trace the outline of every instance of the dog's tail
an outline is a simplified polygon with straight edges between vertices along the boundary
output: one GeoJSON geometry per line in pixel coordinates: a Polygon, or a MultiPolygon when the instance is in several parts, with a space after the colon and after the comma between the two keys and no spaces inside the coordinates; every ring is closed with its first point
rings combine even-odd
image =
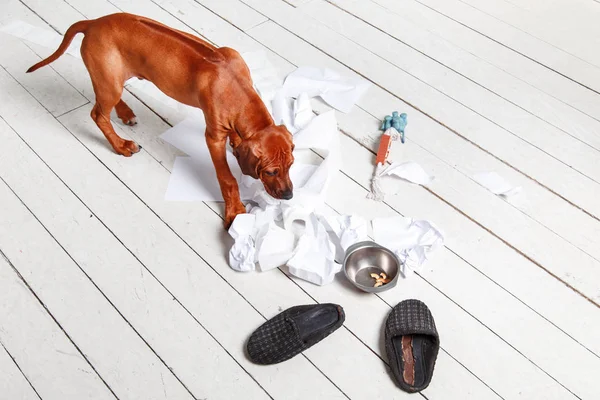
{"type": "Polygon", "coordinates": [[[28,69],[27,72],[28,73],[32,72],[44,66],[49,64],[57,59],[67,50],[75,35],[79,33],[84,33],[88,27],[93,21],[85,20],[74,23],[68,30],[67,30],[60,45],[56,51],[51,55],[47,58],[39,62],[28,69]]]}

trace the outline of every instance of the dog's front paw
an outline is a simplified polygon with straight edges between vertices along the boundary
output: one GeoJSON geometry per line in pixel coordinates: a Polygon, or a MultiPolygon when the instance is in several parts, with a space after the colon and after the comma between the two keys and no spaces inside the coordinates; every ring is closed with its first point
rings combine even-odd
{"type": "Polygon", "coordinates": [[[229,230],[230,227],[233,222],[237,216],[237,215],[241,214],[246,213],[246,210],[244,206],[240,202],[240,204],[235,206],[229,207],[226,208],[224,223],[225,230],[229,230]]]}

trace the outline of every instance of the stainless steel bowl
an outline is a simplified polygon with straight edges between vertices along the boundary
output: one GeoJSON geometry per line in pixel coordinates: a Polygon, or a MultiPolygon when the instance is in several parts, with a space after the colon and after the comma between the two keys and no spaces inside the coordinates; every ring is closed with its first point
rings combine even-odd
{"type": "Polygon", "coordinates": [[[346,251],[343,264],[343,268],[345,275],[352,284],[365,292],[376,293],[391,289],[396,286],[400,271],[401,263],[397,256],[390,250],[372,241],[363,241],[350,246],[346,251]],[[373,287],[375,280],[369,275],[372,273],[379,275],[383,271],[391,281],[388,283],[378,287],[373,287]]]}

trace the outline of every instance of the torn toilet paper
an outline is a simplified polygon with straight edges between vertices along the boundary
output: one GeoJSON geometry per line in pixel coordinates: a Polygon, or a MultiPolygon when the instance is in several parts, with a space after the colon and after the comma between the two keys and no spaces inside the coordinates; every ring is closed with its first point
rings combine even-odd
{"type": "Polygon", "coordinates": [[[489,190],[493,193],[505,197],[510,197],[515,195],[521,192],[522,188],[518,186],[516,187],[509,183],[501,176],[495,172],[483,172],[485,173],[480,173],[473,176],[473,179],[478,183],[489,190]]]}
{"type": "Polygon", "coordinates": [[[434,251],[442,246],[444,242],[444,235],[433,223],[423,220],[417,220],[405,217],[398,216],[387,218],[377,218],[372,221],[373,235],[374,241],[394,252],[400,259],[403,263],[402,272],[405,277],[420,269],[419,268],[427,258],[428,254],[434,251]]]}
{"type": "Polygon", "coordinates": [[[320,97],[328,104],[338,110],[345,113],[350,112],[352,108],[370,87],[370,83],[364,79],[354,78],[346,78],[341,76],[336,72],[326,68],[322,69],[313,67],[300,67],[286,77],[283,87],[285,97],[290,97],[297,98],[301,93],[305,93],[310,97],[320,97]]]}
{"type": "Polygon", "coordinates": [[[336,275],[341,269],[341,265],[335,262],[335,246],[329,238],[328,234],[324,226],[318,221],[318,217],[313,212],[310,216],[310,221],[309,228],[299,237],[292,256],[287,262],[290,274],[318,285],[323,285],[331,283],[336,275]]]}
{"type": "Polygon", "coordinates": [[[235,241],[229,253],[229,263],[231,268],[238,271],[243,272],[254,270],[255,258],[254,235],[254,228],[256,220],[256,216],[252,214],[244,214],[236,218],[230,227],[229,234],[233,237],[235,241]]]}
{"type": "MultiPolygon", "coordinates": [[[[198,116],[190,117],[166,131],[161,138],[183,152],[187,153],[189,157],[181,156],[176,158],[172,171],[165,196],[165,200],[172,201],[219,201],[223,200],[205,138],[205,123],[202,114],[198,116]]],[[[242,200],[251,200],[254,196],[257,188],[263,187],[260,182],[242,174],[237,161],[230,148],[227,148],[227,159],[232,173],[238,182],[242,200]]],[[[295,162],[290,170],[290,177],[294,186],[299,188],[304,186],[314,174],[318,167],[313,165],[295,162]]],[[[314,135],[310,131],[322,129],[335,129],[335,119],[331,120],[332,115],[324,114],[323,119],[318,120],[312,128],[307,131],[307,135],[314,135]]],[[[317,139],[324,143],[311,142],[308,146],[327,147],[331,138],[326,135],[317,139]]],[[[298,151],[307,147],[297,146],[298,151]]],[[[318,180],[320,176],[315,176],[313,180],[318,180]]]]}
{"type": "MultiPolygon", "coordinates": [[[[261,184],[254,187],[255,192],[247,207],[248,212],[257,216],[251,233],[239,234],[239,225],[233,225],[229,232],[235,241],[230,253],[230,262],[234,262],[232,268],[239,270],[247,270],[246,266],[254,262],[258,262],[257,269],[263,271],[287,265],[291,274],[319,285],[330,283],[341,267],[336,261],[336,244],[331,240],[327,229],[319,217],[321,209],[324,205],[327,188],[340,167],[339,142],[334,110],[316,116],[304,129],[294,135],[295,152],[311,149],[319,150],[325,156],[320,165],[309,168],[304,167],[306,174],[294,184],[294,197],[289,201],[275,199],[268,195],[261,184]],[[255,244],[250,250],[247,246],[249,236],[255,244]],[[244,250],[247,254],[242,254],[240,250],[244,250]]],[[[348,222],[343,227],[338,229],[337,234],[341,236],[345,232],[353,229],[348,222]]],[[[362,237],[357,234],[347,233],[345,237],[362,237]]]]}
{"type": "Polygon", "coordinates": [[[332,240],[336,246],[336,254],[335,259],[338,263],[342,263],[347,248],[353,244],[361,241],[368,240],[368,221],[362,217],[355,215],[339,215],[337,216],[320,216],[321,221],[329,233],[333,236],[332,240]]]}
{"type": "Polygon", "coordinates": [[[406,162],[404,163],[394,162],[382,170],[380,174],[383,176],[387,175],[395,176],[407,181],[420,185],[427,185],[433,181],[434,177],[430,175],[418,164],[414,162],[406,162]]]}
{"type": "Polygon", "coordinates": [[[293,256],[295,247],[295,235],[291,231],[281,228],[274,222],[270,222],[264,226],[256,235],[256,243],[257,255],[254,261],[258,263],[258,269],[261,271],[266,271],[277,268],[283,265],[293,256]]]}

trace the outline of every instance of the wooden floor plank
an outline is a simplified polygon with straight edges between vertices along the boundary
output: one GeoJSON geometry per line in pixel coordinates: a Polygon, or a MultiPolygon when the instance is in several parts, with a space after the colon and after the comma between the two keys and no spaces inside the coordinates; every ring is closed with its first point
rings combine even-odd
{"type": "Polygon", "coordinates": [[[512,3],[521,9],[533,15],[540,16],[546,21],[557,24],[562,24],[564,28],[570,30],[571,34],[576,33],[583,38],[590,36],[598,35],[600,31],[597,25],[598,18],[600,18],[600,3],[595,0],[577,0],[571,1],[567,0],[563,0],[548,2],[541,0],[527,0],[517,3],[512,3]]]}
{"type": "MultiPolygon", "coordinates": [[[[0,386],[3,391],[3,395],[10,399],[33,400],[39,400],[40,398],[31,385],[19,367],[14,361],[11,356],[6,350],[3,344],[0,341],[0,386]]],[[[0,258],[0,268],[5,267],[6,261],[0,258]]]]}
{"type": "MultiPolygon", "coordinates": [[[[96,159],[76,154],[72,162],[99,161],[159,219],[150,216],[118,186],[107,185],[99,170],[89,176],[99,178],[100,188],[92,188],[67,170],[56,158],[60,152],[46,152],[46,141],[28,136],[44,153],[44,158],[56,164],[75,191],[141,262],[157,273],[160,282],[173,289],[173,295],[194,315],[275,398],[346,395],[352,398],[382,398],[396,390],[386,374],[378,330],[372,327],[381,323],[391,306],[407,296],[423,299],[430,305],[447,340],[439,357],[435,380],[425,393],[427,399],[468,398],[498,398],[494,391],[506,398],[544,393],[548,399],[573,397],[561,384],[580,396],[598,396],[587,373],[598,368],[596,332],[599,328],[597,309],[498,239],[504,236],[525,244],[508,231],[490,234],[435,196],[442,195],[453,207],[476,210],[478,206],[463,197],[486,199],[504,212],[496,221],[483,213],[474,215],[478,222],[506,229],[501,219],[522,211],[562,238],[555,243],[563,245],[569,241],[590,254],[597,252],[593,219],[507,166],[508,175],[532,189],[532,204],[505,204],[467,180],[475,165],[501,165],[499,161],[457,137],[453,149],[445,152],[439,146],[431,156],[429,148],[409,144],[393,155],[398,161],[409,155],[431,168],[446,183],[430,192],[418,187],[402,187],[410,201],[392,196],[387,204],[372,205],[363,198],[372,169],[372,154],[352,140],[375,134],[378,115],[386,112],[380,94],[349,115],[340,115],[340,126],[350,136],[341,138],[347,165],[331,190],[344,196],[334,196],[329,204],[338,212],[364,212],[370,216],[393,215],[397,212],[425,216],[450,227],[449,247],[459,252],[445,251],[428,265],[431,269],[405,283],[401,292],[371,298],[369,302],[339,281],[322,289],[275,272],[268,274],[237,274],[228,268],[224,256],[230,243],[223,235],[218,204],[172,205],[162,200],[172,162],[178,152],[157,138],[168,126],[126,92],[125,99],[142,118],[137,128],[117,127],[121,135],[135,138],[145,150],[127,162],[114,156],[89,118],[89,104],[68,113],[59,119],[84,146],[73,147],[73,140],[59,140],[69,149],[89,150],[96,159]],[[306,358],[336,386],[316,384],[316,388],[282,388],[270,380],[286,380],[288,370],[260,371],[244,360],[239,348],[247,333],[231,333],[233,328],[219,319],[227,319],[194,298],[200,293],[230,292],[232,287],[260,314],[254,314],[260,321],[297,302],[337,301],[347,309],[347,327],[335,333],[326,352],[319,347],[306,352],[306,358]],[[120,227],[102,204],[105,200],[123,207],[113,193],[118,193],[142,221],[130,219],[129,227],[120,227]],[[183,265],[202,263],[206,260],[212,269],[191,270],[192,276],[185,278],[183,265]],[[558,362],[569,358],[578,361],[575,371],[560,370],[558,362]],[[365,386],[362,378],[369,374],[378,376],[377,390],[365,386]],[[215,271],[230,285],[202,282],[215,271]],[[151,239],[152,249],[144,234],[157,229],[164,246],[151,239]],[[551,220],[550,214],[564,209],[573,219],[551,220]],[[472,162],[458,163],[460,153],[474,155],[472,162]],[[165,258],[167,248],[179,254],[174,260],[165,258]],[[537,210],[542,199],[552,199],[546,209],[537,210]],[[357,365],[349,376],[341,365],[357,365]],[[573,227],[581,220],[584,232],[573,232],[573,227]],[[179,238],[180,243],[165,232],[165,225],[179,238]],[[489,350],[484,354],[471,344],[475,342],[489,350]],[[507,363],[518,367],[510,372],[502,369],[507,363]],[[525,337],[513,328],[517,325],[524,327],[525,337]],[[470,188],[458,196],[455,188],[470,188]],[[191,289],[182,285],[186,280],[194,284],[191,289]],[[472,251],[473,246],[480,246],[487,251],[472,251]],[[171,276],[163,269],[168,262],[171,276]],[[325,394],[319,393],[319,387],[327,388],[325,394]],[[488,260],[493,253],[499,260],[488,260]],[[507,381],[516,383],[505,388],[507,381]]],[[[143,14],[201,34],[219,45],[232,45],[242,51],[259,49],[263,46],[234,27],[244,29],[271,48],[293,45],[288,32],[266,20],[270,13],[244,5],[232,11],[238,0],[227,0],[228,7],[210,1],[156,0],[157,6],[145,0],[126,1],[94,2],[67,0],[79,16],[91,18],[117,9],[143,14]],[[245,15],[261,24],[257,29],[243,19],[245,15]],[[261,36],[268,33],[286,37],[274,39],[261,36]],[[215,19],[215,13],[234,24],[215,19]]],[[[88,100],[93,99],[84,69],[66,56],[52,66],[62,76],[59,87],[67,80],[88,100]]],[[[64,31],[72,21],[48,14],[49,8],[33,1],[31,7],[64,31]]],[[[159,115],[173,123],[182,117],[165,110],[137,93],[159,115]]],[[[562,275],[593,293],[593,285],[582,282],[581,276],[596,273],[583,267],[574,278],[562,275]]],[[[526,246],[536,257],[550,246],[529,241],[526,246]]],[[[287,72],[294,66],[271,52],[268,56],[287,72]]],[[[276,49],[282,56],[295,63],[297,49],[276,49]]],[[[43,105],[51,100],[43,90],[34,95],[43,105]]],[[[250,317],[234,328],[251,331],[250,317]]],[[[216,295],[209,304],[229,304],[223,296],[216,295]]],[[[318,113],[328,109],[315,100],[318,113]]],[[[97,276],[108,287],[118,285],[97,276]]],[[[14,77],[23,80],[15,63],[14,77]]],[[[440,133],[446,130],[439,126],[431,130],[440,133]]],[[[166,301],[156,299],[156,309],[166,301]]],[[[18,51],[33,56],[25,47],[18,51]]],[[[28,45],[39,54],[43,49],[28,45]]],[[[294,371],[306,374],[304,366],[294,371]]],[[[51,131],[64,133],[62,127],[51,131]]]]}
{"type": "MultiPolygon", "coordinates": [[[[43,304],[33,294],[20,274],[22,270],[7,259],[10,245],[3,235],[2,250],[0,257],[0,273],[2,285],[0,292],[1,305],[0,340],[39,395],[46,399],[115,399],[113,394],[83,355],[90,357],[96,356],[94,352],[82,354],[81,349],[75,346],[43,304]]],[[[26,222],[25,219],[32,218],[4,182],[0,182],[0,190],[4,205],[1,215],[4,231],[9,211],[18,213],[14,215],[25,223],[35,226],[36,221],[26,222]]],[[[39,246],[37,250],[25,247],[15,250],[20,254],[13,259],[17,263],[19,258],[26,257],[28,251],[36,253],[43,248],[39,246]]],[[[41,237],[33,236],[29,239],[39,244],[41,237]]],[[[30,390],[24,390],[23,395],[30,396],[30,390]]],[[[52,275],[47,273],[47,280],[52,279],[52,275]]],[[[20,399],[20,397],[5,397],[9,399],[20,399]]],[[[3,389],[11,387],[2,385],[3,389]]],[[[2,123],[2,130],[6,124],[2,123]]]]}
{"type": "Polygon", "coordinates": [[[416,26],[422,28],[441,39],[498,68],[562,102],[568,104],[594,118],[600,121],[600,97],[594,92],[508,48],[499,43],[416,1],[412,0],[373,0],[373,3],[380,5],[393,14],[400,16],[409,22],[408,27],[416,26]]]}
{"type": "MultiPolygon", "coordinates": [[[[533,144],[551,154],[559,154],[550,149],[552,145],[573,146],[573,152],[590,152],[592,159],[599,156],[600,138],[596,133],[600,130],[600,121],[596,120],[484,61],[395,13],[370,1],[342,0],[325,1],[319,0],[304,5],[301,10],[352,40],[434,87],[533,144]],[[586,150],[580,143],[584,143],[597,151],[586,150]]],[[[581,165],[582,171],[587,166],[581,165]]]]}
{"type": "Polygon", "coordinates": [[[537,39],[483,12],[460,0],[417,0],[422,4],[505,46],[578,83],[597,92],[600,92],[600,68],[579,59],[543,41],[537,39]]]}
{"type": "MultiPolygon", "coordinates": [[[[473,393],[481,393],[485,394],[487,392],[484,390],[485,388],[484,386],[483,389],[477,389],[478,385],[479,385],[475,379],[474,384],[468,385],[470,386],[469,391],[473,393]]],[[[88,119],[87,116],[83,110],[79,110],[76,112],[82,112],[87,122],[88,119]]],[[[348,350],[348,347],[349,346],[345,345],[343,347],[345,352],[349,351],[348,350]]],[[[373,367],[370,367],[366,369],[370,370],[368,371],[374,371],[373,367]]],[[[442,383],[445,381],[438,378],[438,382],[442,383]]],[[[363,365],[366,364],[364,360],[359,364],[363,365]]],[[[386,307],[384,308],[388,310],[389,310],[388,306],[382,305],[386,307]]],[[[449,363],[453,365],[453,363],[450,359],[449,363]]],[[[259,290],[257,291],[263,293],[265,293],[263,291],[259,290]]],[[[368,310],[364,310],[368,313],[370,313],[370,311],[368,310]]],[[[337,363],[333,364],[336,365],[340,365],[337,363]]],[[[455,372],[454,377],[456,377],[456,373],[455,372]]],[[[353,355],[354,358],[357,355],[353,355]]],[[[330,359],[332,358],[330,357],[326,357],[330,359]]],[[[487,398],[487,395],[483,396],[487,398]]],[[[333,363],[334,358],[331,362],[333,363]]],[[[148,147],[144,147],[145,149],[148,147]]],[[[489,389],[488,391],[487,393],[489,393],[489,389]]],[[[147,171],[147,166],[146,169],[147,171]]]]}
{"type": "MultiPolygon", "coordinates": [[[[80,110],[83,114],[84,115],[86,114],[82,111],[84,110],[80,110]]],[[[78,110],[77,112],[79,112],[78,110]]]]}
{"type": "Polygon", "coordinates": [[[558,48],[571,55],[600,68],[600,57],[597,51],[600,41],[597,35],[586,30],[581,33],[582,25],[575,29],[565,23],[561,24],[546,18],[542,18],[510,2],[503,0],[464,0],[465,3],[534,37],[558,48]]]}
{"type": "MultiPolygon", "coordinates": [[[[45,100],[49,105],[48,110],[55,116],[59,116],[80,106],[89,102],[67,82],[60,82],[61,77],[51,73],[51,69],[47,69],[38,75],[34,74],[29,74],[23,79],[23,83],[29,92],[39,97],[48,96],[45,100]]],[[[25,75],[25,71],[39,59],[30,51],[23,51],[24,58],[15,58],[12,53],[4,52],[0,57],[0,62],[10,74],[21,74],[25,75]]],[[[18,39],[8,35],[0,34],[4,45],[6,49],[15,49],[19,47],[27,49],[26,45],[18,39]]]]}
{"type": "MultiPolygon", "coordinates": [[[[267,21],[267,18],[246,5],[241,5],[235,0],[202,0],[202,4],[209,4],[217,13],[226,11],[229,17],[228,17],[227,21],[241,30],[244,31],[267,21]]],[[[156,2],[161,5],[162,1],[156,2]]],[[[199,4],[198,7],[202,7],[199,4]]]]}
{"type": "MultiPolygon", "coordinates": [[[[93,370],[80,356],[80,352],[86,355],[96,370],[118,396],[128,397],[128,393],[138,393],[146,398],[162,398],[165,389],[170,395],[191,398],[181,385],[136,336],[45,230],[3,182],[0,188],[3,207],[1,226],[3,231],[1,244],[4,254],[60,324],[80,350],[76,350],[52,322],[39,316],[41,305],[36,305],[38,311],[30,307],[23,313],[10,313],[16,318],[25,318],[23,326],[16,320],[5,328],[22,346],[15,357],[42,397],[55,398],[112,398],[112,394],[107,390],[93,370]],[[56,352],[64,356],[51,357],[56,352]],[[114,369],[114,365],[121,365],[118,371],[114,369]],[[27,323],[29,317],[34,318],[27,323]]],[[[2,339],[10,352],[17,352],[7,338],[2,339]]],[[[27,307],[28,302],[16,300],[17,304],[27,307]]],[[[31,297],[30,302],[34,304],[32,294],[23,292],[31,297]]],[[[1,131],[6,132],[7,127],[4,123],[1,131]]],[[[8,300],[2,304],[14,304],[8,300]]]]}

